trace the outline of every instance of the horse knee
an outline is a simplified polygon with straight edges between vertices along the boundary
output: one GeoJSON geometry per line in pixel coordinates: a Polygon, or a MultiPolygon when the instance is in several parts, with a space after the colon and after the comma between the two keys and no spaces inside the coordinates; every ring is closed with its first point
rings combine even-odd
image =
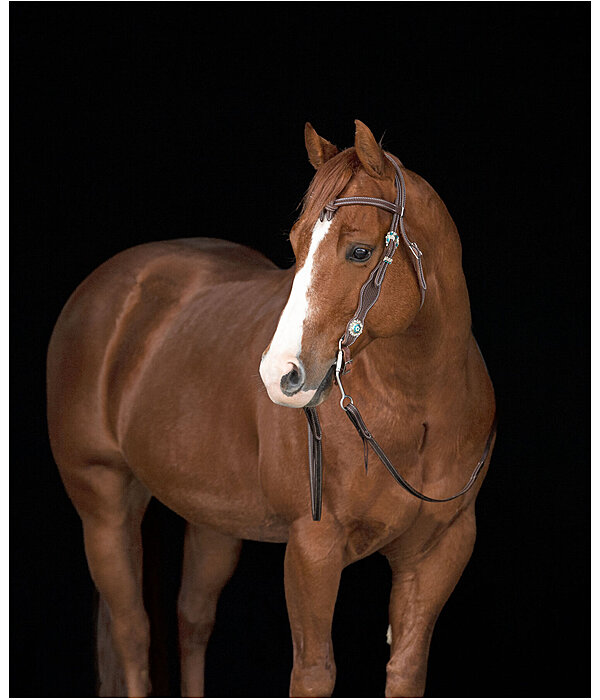
{"type": "Polygon", "coordinates": [[[146,660],[149,648],[150,640],[150,630],[148,617],[143,609],[132,611],[127,615],[120,614],[111,616],[111,624],[113,637],[116,645],[120,648],[122,655],[128,658],[139,660],[146,660]]]}
{"type": "Polygon", "coordinates": [[[214,627],[216,612],[216,604],[212,604],[205,600],[203,605],[195,605],[192,610],[183,602],[178,603],[178,623],[180,644],[183,651],[197,647],[206,645],[214,627]]]}
{"type": "Polygon", "coordinates": [[[330,697],[334,689],[336,674],[335,663],[327,663],[310,666],[304,666],[296,661],[293,668],[290,689],[290,697],[330,697]]]}

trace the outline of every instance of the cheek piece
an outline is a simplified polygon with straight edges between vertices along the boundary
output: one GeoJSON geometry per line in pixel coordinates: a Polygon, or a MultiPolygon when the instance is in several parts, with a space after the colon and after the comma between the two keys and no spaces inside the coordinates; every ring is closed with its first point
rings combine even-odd
{"type": "MultiPolygon", "coordinates": [[[[496,430],[497,421],[495,416],[482,455],[466,484],[460,491],[449,497],[435,498],[424,495],[411,486],[398,472],[368,429],[351,396],[346,394],[340,377],[350,371],[350,347],[363,331],[367,314],[379,298],[381,287],[387,270],[399,245],[400,236],[410,252],[421,295],[420,309],[422,308],[427,288],[422,263],[422,253],[416,243],[411,241],[406,234],[404,219],[406,200],[406,188],[403,174],[397,162],[386,153],[395,170],[396,197],[394,202],[372,197],[352,197],[338,198],[325,206],[320,216],[321,222],[325,217],[330,221],[340,206],[359,205],[375,206],[393,214],[390,229],[386,235],[383,255],[360,290],[358,307],[338,343],[338,351],[335,369],[335,378],[341,393],[340,405],[363,441],[365,471],[368,467],[369,446],[371,446],[383,464],[397,483],[413,496],[427,502],[438,503],[451,501],[467,493],[474,484],[485,463],[490,450],[496,430]]],[[[304,409],[308,425],[309,470],[312,518],[316,521],[321,520],[323,471],[322,466],[322,432],[315,406],[304,409]]]]}

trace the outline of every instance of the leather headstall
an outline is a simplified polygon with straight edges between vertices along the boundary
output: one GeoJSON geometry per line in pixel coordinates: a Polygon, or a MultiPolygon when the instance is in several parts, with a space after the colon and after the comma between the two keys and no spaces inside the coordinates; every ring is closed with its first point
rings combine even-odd
{"type": "MultiPolygon", "coordinates": [[[[345,393],[340,377],[350,371],[350,347],[364,330],[366,315],[378,300],[385,275],[402,238],[410,253],[419,286],[421,296],[420,309],[423,305],[427,289],[422,262],[422,254],[416,242],[411,241],[407,235],[404,222],[406,199],[406,188],[403,173],[397,162],[386,152],[385,157],[394,165],[396,197],[394,202],[373,197],[360,196],[337,198],[326,205],[320,215],[321,222],[325,218],[331,220],[340,206],[365,205],[378,207],[392,214],[391,226],[385,237],[385,247],[381,258],[360,290],[358,307],[339,341],[335,377],[341,393],[340,405],[363,441],[365,470],[368,466],[369,445],[399,485],[412,495],[424,501],[435,503],[448,502],[461,496],[471,489],[484,465],[490,450],[496,430],[497,421],[495,415],[481,457],[465,486],[452,496],[444,498],[432,498],[421,493],[409,484],[398,472],[368,429],[351,397],[345,393]]],[[[315,407],[305,407],[304,411],[308,424],[309,467],[312,519],[319,522],[322,511],[322,431],[315,407]]]]}

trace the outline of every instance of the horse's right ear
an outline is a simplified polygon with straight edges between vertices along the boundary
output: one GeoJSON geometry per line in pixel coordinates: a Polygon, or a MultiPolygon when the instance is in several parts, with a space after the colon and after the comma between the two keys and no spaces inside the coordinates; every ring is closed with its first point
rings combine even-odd
{"type": "Polygon", "coordinates": [[[304,131],[305,143],[309,160],[316,170],[325,162],[334,156],[339,152],[337,147],[333,144],[319,136],[310,123],[306,122],[304,131]]]}
{"type": "Polygon", "coordinates": [[[381,178],[389,168],[389,164],[386,159],[383,149],[376,141],[371,131],[364,123],[359,120],[355,120],[356,131],[355,134],[355,144],[356,152],[364,168],[372,177],[381,178]]]}

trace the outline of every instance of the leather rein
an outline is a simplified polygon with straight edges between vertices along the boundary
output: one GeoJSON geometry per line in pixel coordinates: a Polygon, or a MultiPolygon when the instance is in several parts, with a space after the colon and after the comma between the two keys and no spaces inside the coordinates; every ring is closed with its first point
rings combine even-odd
{"type": "MultiPolygon", "coordinates": [[[[422,253],[416,243],[410,240],[406,233],[404,221],[404,213],[406,201],[406,188],[403,173],[394,159],[386,153],[386,157],[392,164],[395,170],[396,197],[394,202],[373,197],[349,197],[337,198],[325,206],[320,216],[321,221],[326,217],[330,221],[340,206],[357,205],[375,206],[392,214],[391,228],[386,235],[383,255],[360,290],[358,307],[339,341],[337,359],[335,367],[335,378],[341,393],[340,405],[363,441],[365,471],[368,467],[369,445],[397,483],[413,496],[427,502],[440,503],[451,501],[467,493],[475,483],[489,454],[496,430],[497,421],[495,416],[480,459],[467,482],[460,491],[446,498],[432,498],[420,492],[408,483],[396,469],[368,429],[351,396],[345,393],[340,377],[350,371],[350,347],[363,331],[367,313],[378,300],[385,275],[402,238],[410,253],[419,286],[421,296],[420,309],[423,305],[427,289],[422,263],[422,253]]],[[[321,520],[323,471],[322,462],[322,431],[315,407],[305,407],[304,411],[308,424],[309,469],[312,518],[316,521],[321,520]]]]}

